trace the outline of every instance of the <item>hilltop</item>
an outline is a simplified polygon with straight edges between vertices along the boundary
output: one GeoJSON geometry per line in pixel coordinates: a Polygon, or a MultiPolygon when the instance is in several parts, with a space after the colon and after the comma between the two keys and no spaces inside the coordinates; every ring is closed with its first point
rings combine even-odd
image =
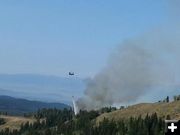
{"type": "Polygon", "coordinates": [[[164,120],[167,116],[168,114],[171,118],[172,119],[179,119],[180,121],[180,101],[173,101],[175,102],[165,103],[142,103],[128,107],[124,109],[123,109],[108,113],[105,113],[97,117],[96,121],[99,122],[103,120],[104,118],[116,120],[125,119],[127,119],[131,117],[137,117],[141,115],[143,117],[144,117],[148,114],[151,115],[155,113],[160,117],[164,118],[164,120]]]}
{"type": "Polygon", "coordinates": [[[24,99],[16,98],[13,97],[0,95],[0,112],[6,112],[11,115],[23,115],[24,113],[28,113],[35,112],[39,109],[46,108],[55,108],[60,109],[69,108],[71,107],[67,105],[62,103],[49,103],[37,101],[32,101],[24,99]]]}

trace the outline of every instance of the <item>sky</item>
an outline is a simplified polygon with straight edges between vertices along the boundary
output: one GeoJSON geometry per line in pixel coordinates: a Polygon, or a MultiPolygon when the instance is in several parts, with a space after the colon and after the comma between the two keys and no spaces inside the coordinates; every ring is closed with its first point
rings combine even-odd
{"type": "Polygon", "coordinates": [[[37,0],[1,0],[0,3],[0,64],[1,62],[0,73],[7,74],[29,73],[62,76],[66,76],[69,71],[74,71],[80,78],[92,77],[97,73],[105,66],[110,54],[115,50],[118,45],[125,40],[139,35],[161,25],[168,19],[167,14],[167,0],[112,0],[114,1],[106,0],[37,0]]]}

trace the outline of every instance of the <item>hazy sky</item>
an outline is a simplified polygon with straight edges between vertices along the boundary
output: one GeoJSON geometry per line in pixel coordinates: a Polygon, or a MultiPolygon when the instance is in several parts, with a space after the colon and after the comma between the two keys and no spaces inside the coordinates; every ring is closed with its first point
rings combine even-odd
{"type": "Polygon", "coordinates": [[[0,69],[0,73],[33,73],[64,76],[70,71],[77,72],[80,77],[85,77],[92,76],[99,71],[105,66],[108,57],[113,49],[124,40],[133,37],[135,37],[142,33],[152,29],[152,28],[160,25],[167,20],[167,2],[164,0],[112,0],[114,1],[106,0],[0,0],[0,60],[1,64],[0,69]]]}

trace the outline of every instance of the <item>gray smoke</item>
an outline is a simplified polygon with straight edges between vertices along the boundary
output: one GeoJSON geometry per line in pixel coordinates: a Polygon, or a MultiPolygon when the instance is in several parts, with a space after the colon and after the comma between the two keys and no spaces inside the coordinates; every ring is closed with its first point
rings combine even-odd
{"type": "Polygon", "coordinates": [[[106,67],[91,80],[88,82],[87,87],[85,91],[85,96],[81,98],[77,101],[78,107],[81,109],[88,109],[86,110],[97,109],[106,106],[117,104],[132,102],[136,101],[137,99],[150,90],[160,87],[164,89],[174,89],[179,87],[180,77],[180,71],[179,73],[180,65],[180,38],[180,28],[178,24],[171,24],[163,26],[140,37],[135,39],[125,41],[121,44],[119,46],[113,54],[111,55],[106,67]]]}

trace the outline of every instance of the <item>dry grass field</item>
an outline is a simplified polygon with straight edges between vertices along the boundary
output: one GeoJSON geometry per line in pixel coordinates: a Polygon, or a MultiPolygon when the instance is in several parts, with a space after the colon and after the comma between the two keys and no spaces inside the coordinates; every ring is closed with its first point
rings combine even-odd
{"type": "Polygon", "coordinates": [[[137,117],[141,115],[143,117],[144,117],[148,114],[150,115],[154,113],[158,113],[156,114],[160,117],[164,117],[164,118],[168,115],[170,115],[171,119],[176,119],[180,120],[180,101],[175,101],[177,102],[163,103],[143,103],[131,106],[125,109],[119,110],[109,113],[105,113],[101,115],[96,119],[97,123],[101,121],[105,118],[116,120],[121,119],[132,117],[137,117]]]}
{"type": "Polygon", "coordinates": [[[34,121],[35,123],[35,119],[31,118],[20,117],[14,116],[8,116],[0,115],[0,118],[4,118],[6,123],[5,124],[0,126],[0,130],[7,128],[9,128],[11,130],[15,129],[19,130],[21,124],[23,124],[27,122],[33,123],[34,121]]]}

